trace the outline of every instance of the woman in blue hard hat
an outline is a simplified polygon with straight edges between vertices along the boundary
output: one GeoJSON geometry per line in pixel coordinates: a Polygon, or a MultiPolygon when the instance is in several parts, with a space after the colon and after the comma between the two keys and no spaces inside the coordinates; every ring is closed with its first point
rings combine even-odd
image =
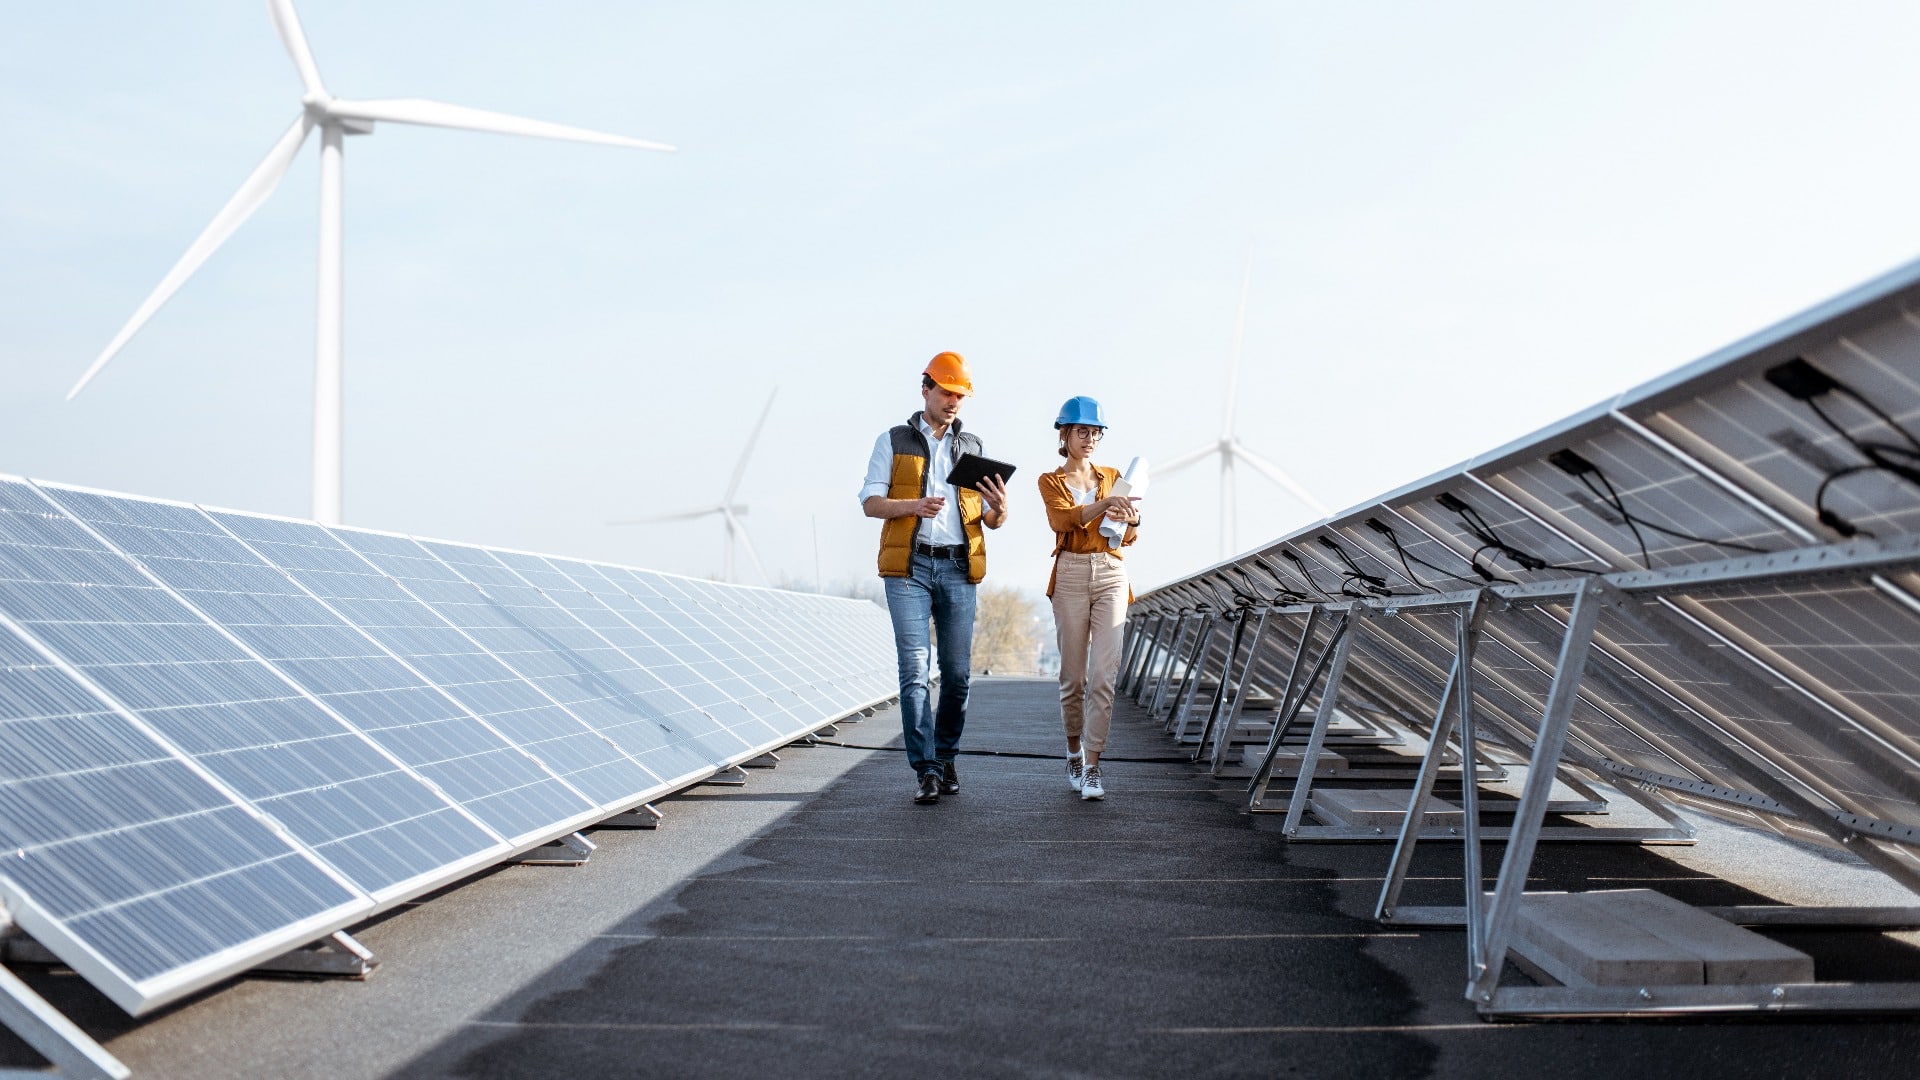
{"type": "Polygon", "coordinates": [[[1120,470],[1094,464],[1091,458],[1107,427],[1101,407],[1092,397],[1078,396],[1065,402],[1055,422],[1063,465],[1039,477],[1038,485],[1055,538],[1054,567],[1048,586],[1058,636],[1062,717],[1068,749],[1066,772],[1070,786],[1086,801],[1105,798],[1099,761],[1107,743],[1127,607],[1132,598],[1122,556],[1123,547],[1134,544],[1139,517],[1131,499],[1111,494],[1120,470]],[[1111,538],[1100,530],[1106,520],[1126,526],[1120,538],[1111,538]]]}

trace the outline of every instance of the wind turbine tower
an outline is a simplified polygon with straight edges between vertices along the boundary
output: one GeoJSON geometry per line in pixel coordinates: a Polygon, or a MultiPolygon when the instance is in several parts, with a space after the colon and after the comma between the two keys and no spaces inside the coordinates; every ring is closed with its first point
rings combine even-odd
{"type": "Polygon", "coordinates": [[[1237,407],[1237,374],[1241,356],[1251,277],[1253,249],[1250,244],[1246,258],[1231,349],[1221,435],[1218,439],[1157,467],[1155,476],[1162,479],[1212,455],[1219,455],[1220,477],[1220,558],[1224,560],[1238,551],[1236,532],[1234,470],[1236,460],[1241,460],[1273,481],[1303,503],[1324,516],[1332,512],[1284,470],[1255,453],[1239,440],[1234,430],[1237,407]]]}
{"type": "Polygon", "coordinates": [[[763,582],[771,586],[772,580],[750,542],[742,518],[748,514],[748,506],[734,502],[748,462],[769,414],[777,391],[775,387],[750,434],[744,449],[736,464],[722,498],[718,504],[676,513],[637,519],[609,521],[608,525],[619,526],[652,524],[699,519],[716,515],[722,518],[725,529],[723,565],[723,581],[736,582],[734,549],[737,541],[754,564],[763,582]]]}
{"type": "Polygon", "coordinates": [[[67,394],[70,402],[174,294],[271,195],[315,127],[321,132],[317,311],[311,517],[325,524],[340,524],[343,512],[344,284],[343,137],[372,133],[377,122],[461,129],[672,152],[670,145],[421,99],[350,100],[333,97],[324,87],[291,0],[269,0],[269,12],[304,85],[300,112],[269,153],[67,394]]]}

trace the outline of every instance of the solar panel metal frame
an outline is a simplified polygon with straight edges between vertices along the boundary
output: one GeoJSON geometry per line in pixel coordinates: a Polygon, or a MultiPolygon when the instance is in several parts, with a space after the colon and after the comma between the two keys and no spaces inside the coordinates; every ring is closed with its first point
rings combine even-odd
{"type": "MultiPolygon", "coordinates": [[[[442,685],[420,670],[406,657],[336,606],[340,601],[316,593],[310,584],[260,549],[261,540],[250,539],[234,531],[229,519],[242,518],[308,527],[338,543],[330,529],[309,521],[268,515],[201,507],[208,519],[272,568],[281,572],[297,589],[337,617],[346,626],[365,637],[370,644],[417,677],[422,685],[443,696],[451,705],[498,738],[504,746],[526,755],[541,774],[555,781],[578,796],[584,809],[571,816],[558,818],[528,833],[501,834],[516,851],[538,846],[605,817],[609,809],[569,783],[486,716],[477,713],[442,685]]],[[[338,550],[365,563],[364,557],[343,544],[338,550]]],[[[366,562],[367,574],[384,577],[375,566],[366,562]]],[[[434,609],[417,599],[413,602],[431,615],[434,609]]]]}
{"type": "MultiPolygon", "coordinates": [[[[570,704],[553,695],[540,681],[474,635],[478,628],[458,624],[442,607],[441,602],[422,596],[403,580],[400,585],[474,643],[555,705],[574,717],[596,736],[607,742],[656,781],[621,796],[616,805],[631,807],[665,793],[700,781],[724,766],[711,762],[687,770],[682,774],[664,776],[650,768],[615,743],[578,708],[580,701],[570,704]]],[[[329,531],[339,537],[370,536],[413,543],[420,553],[484,595],[484,589],[434,551],[434,546],[455,547],[492,556],[491,549],[476,545],[422,538],[402,533],[360,528],[330,527],[329,531]]],[[[591,633],[592,629],[556,604],[554,608],[574,621],[573,629],[591,633]]],[[[370,556],[354,547],[378,570],[386,571],[370,556]]],[[[501,565],[501,571],[512,574],[511,570],[501,565]]],[[[529,587],[522,578],[519,587],[529,587]]]]}
{"type": "Polygon", "coordinates": [[[199,506],[174,500],[133,496],[73,485],[34,481],[32,486],[92,534],[178,603],[322,712],[473,825],[494,840],[491,844],[455,861],[366,892],[377,902],[376,912],[505,859],[513,853],[513,847],[496,831],[489,827],[359,727],[321,699],[279,665],[264,656],[129,553],[48,495],[47,488],[141,504],[151,504],[206,514],[199,506]]]}
{"type": "MultiPolygon", "coordinates": [[[[285,580],[292,594],[316,605],[338,622],[338,627],[364,640],[369,652],[390,659],[419,681],[418,689],[438,694],[452,706],[480,724],[485,725],[438,686],[337,609],[328,599],[315,593],[283,567],[261,553],[255,543],[240,536],[206,508],[168,500],[136,497],[113,493],[113,497],[137,503],[167,506],[194,514],[206,523],[210,536],[228,540],[259,561],[259,569],[269,570],[285,580]]],[[[385,746],[379,734],[333,703],[334,691],[316,685],[301,669],[289,667],[297,658],[269,655],[248,641],[246,647],[322,703],[371,741],[380,744],[395,760],[404,760],[400,750],[385,746]]],[[[553,821],[546,822],[534,833],[508,833],[471,815],[512,850],[538,845],[573,829],[555,834],[553,821]]],[[[553,819],[578,826],[605,815],[582,795],[581,807],[573,817],[553,819]]],[[[209,622],[245,642],[245,636],[229,618],[204,609],[196,603],[195,607],[209,622]]],[[[520,750],[505,734],[490,731],[499,741],[498,750],[516,751],[520,750]]],[[[233,511],[218,511],[224,515],[276,520],[262,515],[243,515],[233,511]]],[[[461,802],[450,790],[442,792],[451,802],[461,802]]],[[[537,765],[541,775],[557,780],[552,773],[537,765]]],[[[310,522],[290,522],[326,531],[310,522]]],[[[154,577],[160,572],[149,565],[144,568],[154,577]]],[[[173,591],[184,596],[179,586],[168,584],[173,591]]],[[[63,485],[41,485],[77,490],[63,485]]],[[[439,782],[426,778],[439,790],[439,782]]]]}
{"type": "MultiPolygon", "coordinates": [[[[745,626],[741,620],[792,615],[803,608],[822,617],[865,614],[871,636],[872,670],[856,672],[868,692],[843,695],[817,706],[813,718],[783,707],[778,714],[786,727],[771,727],[762,744],[744,746],[721,762],[667,778],[615,804],[598,805],[535,832],[508,838],[478,823],[451,798],[441,797],[446,804],[495,839],[485,850],[372,892],[356,886],[307,845],[276,825],[270,826],[292,853],[323,871],[351,900],[210,956],[201,957],[148,980],[132,980],[79,939],[29,895],[12,886],[0,871],[0,894],[8,918],[134,1016],[237,973],[268,957],[324,936],[505,858],[665,793],[690,785],[735,761],[746,761],[772,747],[781,746],[844,717],[889,701],[895,694],[879,692],[880,680],[892,672],[891,634],[885,634],[885,658],[880,655],[882,616],[866,601],[767,591],[757,601],[757,616],[735,612],[731,626],[745,626]]],[[[138,496],[79,486],[40,482],[21,477],[1,476],[45,504],[45,515],[73,526],[142,581],[289,688],[289,696],[303,700],[369,746],[404,774],[417,777],[410,766],[387,752],[359,726],[337,712],[299,678],[259,652],[153,570],[54,498],[48,489],[93,498],[156,506],[191,515],[190,520],[206,523],[203,536],[233,543],[260,560],[262,565],[286,576],[300,598],[313,602],[368,639],[369,646],[409,667],[405,660],[259,550],[224,524],[221,515],[271,520],[320,529],[336,539],[334,532],[307,521],[138,496]]],[[[0,613],[0,633],[16,634],[24,645],[68,677],[107,714],[120,717],[166,752],[166,760],[176,760],[251,818],[270,822],[245,798],[140,719],[136,712],[99,686],[30,629],[0,613]]],[[[112,1061],[62,1035],[31,1007],[19,1016],[39,1045],[49,1039],[78,1062],[112,1061]]],[[[802,661],[834,666],[823,640],[848,641],[837,634],[824,636],[812,651],[793,650],[793,661],[781,669],[757,664],[752,671],[757,678],[783,671],[799,674],[802,661]]],[[[408,541],[445,567],[428,545],[449,543],[389,533],[380,535],[408,541]]],[[[525,578],[494,554],[506,550],[456,544],[483,553],[524,582],[525,578]]],[[[705,595],[717,602],[731,602],[731,585],[705,595]]],[[[444,693],[437,682],[416,670],[422,684],[444,693]]],[[[558,606],[586,632],[598,632],[575,615],[558,606]]],[[[346,543],[342,549],[363,562],[367,557],[346,543]]],[[[595,565],[624,572],[654,573],[606,564],[595,565]]],[[[26,1000],[10,992],[8,1006],[13,1009],[26,1000]]],[[[536,553],[507,552],[527,558],[552,559],[536,553]]],[[[414,597],[423,610],[436,611],[433,604],[414,597]]],[[[457,633],[465,634],[456,624],[447,624],[457,633]]],[[[774,640],[770,629],[762,644],[774,640]]]]}
{"type": "MultiPolygon", "coordinates": [[[[292,836],[264,821],[269,832],[283,841],[289,853],[303,859],[338,884],[351,899],[339,905],[145,980],[129,974],[48,911],[35,896],[0,875],[0,921],[17,925],[132,1016],[138,1016],[205,987],[257,963],[259,959],[291,949],[373,915],[374,901],[292,836]]],[[[0,632],[12,634],[94,699],[102,712],[114,714],[237,809],[255,820],[263,820],[250,802],[201,767],[193,759],[127,709],[100,692],[83,674],[48,649],[5,614],[0,612],[0,632]]]]}
{"type": "MultiPolygon", "coordinates": [[[[436,539],[396,532],[363,528],[329,527],[330,532],[373,535],[412,541],[429,554],[434,554],[430,544],[483,552],[590,566],[602,571],[613,570],[702,586],[715,586],[726,590],[761,591],[774,595],[789,595],[808,602],[819,601],[848,605],[850,610],[858,610],[861,605],[872,606],[868,601],[800,593],[783,594],[781,590],[762,590],[755,586],[715,583],[692,577],[598,561],[563,557],[523,550],[436,539]]],[[[749,743],[714,762],[711,768],[693,771],[670,779],[668,790],[677,790],[735,764],[759,757],[768,750],[789,744],[800,735],[831,723],[833,717],[807,723],[804,729],[794,734],[776,732],[758,743],[749,743]]],[[[890,700],[898,694],[897,685],[892,685],[889,692],[876,692],[848,701],[835,716],[843,717],[890,700]]],[[[578,629],[603,637],[596,629],[562,606],[556,608],[575,620],[578,629]]],[[[539,589],[502,561],[501,569],[516,576],[530,588],[539,589]]],[[[635,625],[617,610],[608,609],[630,626],[635,625]]],[[[620,651],[618,645],[608,641],[608,647],[620,651]]],[[[633,626],[639,633],[646,633],[643,628],[633,626]]],[[[891,651],[891,634],[886,640],[891,651]]],[[[459,574],[458,567],[450,567],[454,573],[459,574]]],[[[432,601],[422,601],[432,608],[432,601]]]]}
{"type": "MultiPolygon", "coordinates": [[[[1318,608],[1388,612],[1464,584],[1536,613],[1517,623],[1545,643],[1547,627],[1568,626],[1587,604],[1593,676],[1572,681],[1526,642],[1511,641],[1530,668],[1554,674],[1548,704],[1599,778],[1654,787],[1690,805],[1847,846],[1916,892],[1920,884],[1920,731],[1903,705],[1920,697],[1908,679],[1860,679],[1866,668],[1799,624],[1814,619],[1870,649],[1869,631],[1879,627],[1891,662],[1910,675],[1920,654],[1920,538],[1920,490],[1891,482],[1843,503],[1845,516],[1884,539],[1847,543],[1816,514],[1811,488],[1850,465],[1837,423],[1858,440],[1898,422],[1909,445],[1920,409],[1920,261],[1559,423],[1139,597],[1123,684],[1158,705],[1176,668],[1180,636],[1167,630],[1238,607],[1273,610],[1295,599],[1318,608]],[[1812,421],[1803,412],[1819,410],[1761,380],[1770,369],[1805,355],[1821,373],[1870,389],[1850,419],[1812,421]],[[1628,752],[1570,719],[1588,707],[1672,762],[1679,776],[1615,759],[1628,752]],[[1849,738],[1844,777],[1794,751],[1792,739],[1823,748],[1849,738]],[[1742,720],[1739,702],[1798,719],[1793,727],[1761,730],[1742,720]],[[1461,515],[1434,505],[1442,493],[1480,511],[1491,531],[1469,532],[1461,515]],[[1287,588],[1320,596],[1248,595],[1249,569],[1287,588]],[[1646,524],[1663,517],[1673,534],[1634,525],[1606,502],[1609,494],[1646,524]],[[1419,587],[1420,600],[1371,595],[1361,574],[1373,574],[1384,592],[1419,587]],[[1582,596],[1564,616],[1541,607],[1549,595],[1582,596]],[[1346,565],[1325,554],[1324,538],[1371,565],[1346,565]],[[1601,467],[1599,486],[1580,478],[1580,461],[1601,467]],[[1714,444],[1721,431],[1741,438],[1733,453],[1714,444]],[[1547,457],[1567,447],[1580,456],[1548,467],[1547,457]],[[1356,596],[1334,596],[1323,583],[1329,573],[1345,589],[1356,596]],[[1541,567],[1509,557],[1509,548],[1546,560],[1541,567]],[[1504,584],[1476,582],[1483,561],[1504,584]],[[1291,582],[1275,556],[1296,556],[1291,582]],[[1745,544],[1771,554],[1728,557],[1745,544]],[[1855,791],[1872,776],[1878,794],[1855,791]]],[[[1843,993],[1795,987],[1795,1007],[1912,1007],[1920,992],[1843,993]]],[[[1543,1011],[1572,997],[1514,996],[1482,975],[1474,981],[1482,1010],[1543,1011]]],[[[1630,1002],[1594,999],[1580,1009],[1634,1011],[1630,1002]]],[[[1749,1002],[1721,993],[1720,1006],[1745,1007],[1749,1002]]]]}

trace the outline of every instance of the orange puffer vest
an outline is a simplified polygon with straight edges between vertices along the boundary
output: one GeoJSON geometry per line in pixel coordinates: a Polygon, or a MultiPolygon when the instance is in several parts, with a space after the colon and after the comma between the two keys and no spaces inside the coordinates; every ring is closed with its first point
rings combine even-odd
{"type": "MultiPolygon", "coordinates": [[[[888,498],[899,501],[925,498],[930,445],[919,425],[923,414],[916,411],[906,424],[889,429],[893,455],[888,498]]],[[[877,566],[881,577],[906,577],[921,518],[915,516],[888,519],[883,523],[877,566]]],[[[978,584],[986,574],[985,538],[981,521],[985,503],[977,491],[958,487],[959,508],[968,551],[968,582],[978,584]]],[[[952,424],[950,446],[953,458],[968,453],[985,456],[980,438],[964,432],[958,419],[952,424]]]]}

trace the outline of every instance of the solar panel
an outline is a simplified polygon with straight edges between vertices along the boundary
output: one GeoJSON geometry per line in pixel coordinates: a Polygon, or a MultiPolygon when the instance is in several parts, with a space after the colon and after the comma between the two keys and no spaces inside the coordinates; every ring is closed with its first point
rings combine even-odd
{"type": "MultiPolygon", "coordinates": [[[[153,504],[53,486],[45,489],[74,519],[55,516],[55,503],[21,482],[0,481],[0,511],[10,526],[0,549],[0,611],[88,680],[327,861],[354,885],[377,898],[407,889],[450,864],[496,857],[502,842],[414,774],[207,620],[101,538],[107,536],[141,549],[152,536],[141,527],[167,518],[153,504]]],[[[193,544],[168,537],[149,546],[189,554],[193,544]]]]}
{"type": "MultiPolygon", "coordinates": [[[[1226,669],[1227,650],[1192,651],[1200,633],[1238,609],[1269,612],[1281,644],[1307,609],[1365,611],[1348,666],[1359,681],[1338,690],[1356,703],[1372,699],[1416,731],[1456,722],[1439,711],[1467,614],[1472,611],[1474,714],[1545,765],[1579,763],[1637,799],[1643,786],[1722,815],[1845,846],[1908,885],[1920,890],[1920,542],[1920,271],[1917,263],[1679,371],[1539,432],[1138,598],[1125,680],[1149,704],[1163,704],[1191,652],[1204,679],[1226,669]]],[[[1503,949],[1539,823],[1517,830],[1491,909],[1470,889],[1467,914],[1475,950],[1503,949]]],[[[1497,989],[1498,958],[1475,969],[1473,995],[1484,1009],[1525,1001],[1588,1009],[1596,999],[1497,989]]],[[[1820,1000],[1874,1007],[1915,995],[1860,996],[1833,989],[1820,1000]]],[[[1529,773],[1528,798],[1543,807],[1547,789],[1529,773]]],[[[1397,853],[1382,912],[1407,865],[1397,853]]],[[[1695,999],[1747,1004],[1735,990],[1695,999]]]]}
{"type": "MultiPolygon", "coordinates": [[[[597,808],[363,631],[303,585],[294,574],[263,559],[258,551],[291,546],[298,553],[332,540],[316,525],[226,516],[253,539],[245,543],[195,507],[148,503],[141,524],[102,526],[123,550],[139,558],[154,575],[347,722],[502,837],[513,841],[551,830],[554,824],[597,808]]],[[[336,553],[352,557],[333,543],[336,553]]]]}
{"type": "MultiPolygon", "coordinates": [[[[892,647],[884,613],[871,604],[702,583],[618,567],[383,534],[0,477],[0,903],[11,920],[133,1014],[152,1008],[480,867],[712,774],[893,695],[892,647]]],[[[8,1018],[38,1047],[79,1047],[85,1037],[54,1024],[22,984],[4,984],[8,1018]]],[[[111,1060],[95,1047],[74,1059],[92,1067],[111,1060]]]]}
{"type": "Polygon", "coordinates": [[[1481,474],[1488,484],[1514,499],[1525,501],[1545,521],[1598,555],[1611,567],[1641,566],[1648,568],[1714,560],[1745,553],[1780,550],[1800,544],[1800,538],[1641,439],[1617,428],[1603,431],[1570,447],[1579,457],[1571,466],[1586,469],[1574,475],[1544,459],[1519,462],[1505,470],[1481,474]],[[1631,526],[1612,503],[1615,498],[1646,525],[1631,526]]]}
{"type": "Polygon", "coordinates": [[[336,527],[329,535],[354,561],[326,571],[325,586],[352,599],[348,616],[456,699],[506,735],[562,779],[605,809],[626,808],[663,782],[583,718],[494,653],[473,632],[482,625],[500,623],[500,615],[478,617],[473,609],[490,607],[472,585],[409,538],[336,527]]]}
{"type": "MultiPolygon", "coordinates": [[[[1860,396],[1858,400],[1834,389],[1809,402],[1795,399],[1767,380],[1769,355],[1732,367],[1726,379],[1715,378],[1625,410],[1653,431],[1703,461],[1816,534],[1833,535],[1820,524],[1813,500],[1825,478],[1842,469],[1869,461],[1819,416],[1824,411],[1842,428],[1868,441],[1902,441],[1860,399],[1912,431],[1920,425],[1920,332],[1903,313],[1806,348],[1802,354],[1813,367],[1860,396]]],[[[1843,477],[1831,486],[1827,505],[1856,527],[1879,535],[1920,532],[1920,490],[1882,469],[1843,477]]]]}
{"type": "Polygon", "coordinates": [[[129,1012],[139,1013],[228,974],[259,951],[290,948],[345,923],[371,907],[371,902],[128,716],[89,691],[72,672],[27,643],[4,617],[0,620],[0,784],[0,896],[14,921],[62,956],[129,1012]]]}
{"type": "MultiPolygon", "coordinates": [[[[847,711],[894,695],[897,691],[897,663],[886,662],[894,646],[889,622],[859,617],[866,605],[859,601],[800,595],[775,609],[777,637],[790,651],[798,670],[815,676],[814,688],[822,705],[842,716],[847,711]]],[[[759,593],[764,603],[774,608],[768,593],[759,593]]]]}
{"type": "Polygon", "coordinates": [[[743,702],[758,697],[759,690],[700,643],[711,638],[711,631],[702,625],[701,616],[682,582],[664,575],[621,567],[603,566],[594,568],[611,584],[613,592],[601,591],[596,595],[660,650],[653,655],[656,673],[679,693],[750,750],[765,745],[775,729],[743,702]]]}
{"type": "MultiPolygon", "coordinates": [[[[591,699],[584,715],[665,779],[692,775],[726,763],[746,752],[751,744],[723,728],[708,711],[679,689],[687,684],[673,673],[673,664],[611,608],[552,563],[538,557],[429,544],[464,576],[482,585],[491,596],[517,613],[518,620],[528,627],[538,625],[541,640],[565,642],[564,651],[546,650],[565,659],[551,667],[551,676],[565,681],[581,699],[591,699]]],[[[504,656],[509,648],[533,648],[526,632],[496,632],[495,652],[504,656]]]]}
{"type": "Polygon", "coordinates": [[[817,651],[807,662],[790,656],[787,645],[808,637],[808,632],[787,624],[784,635],[773,632],[779,620],[778,611],[751,611],[754,596],[771,595],[759,590],[720,591],[711,584],[691,579],[676,579],[673,583],[688,594],[686,600],[670,601],[684,614],[690,637],[700,648],[733,671],[736,679],[752,685],[775,679],[784,686],[781,696],[764,695],[769,705],[804,721],[824,718],[820,705],[845,711],[834,678],[835,660],[817,651]]]}

